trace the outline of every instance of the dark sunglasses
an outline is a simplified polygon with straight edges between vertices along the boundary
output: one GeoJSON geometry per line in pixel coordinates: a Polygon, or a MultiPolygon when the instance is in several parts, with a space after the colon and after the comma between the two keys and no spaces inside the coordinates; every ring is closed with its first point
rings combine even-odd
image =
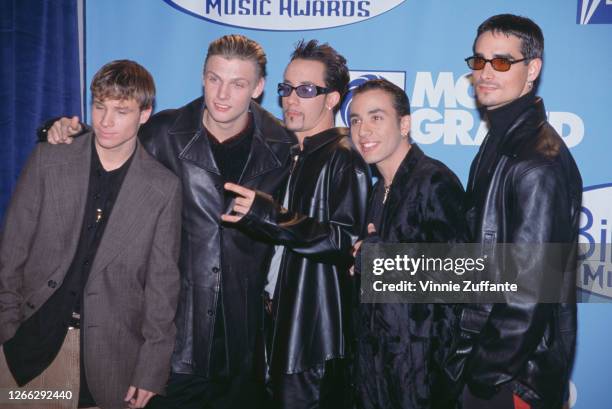
{"type": "Polygon", "coordinates": [[[278,83],[278,95],[282,97],[289,97],[294,89],[298,97],[305,98],[312,98],[318,96],[316,95],[331,93],[331,89],[309,84],[304,84],[294,87],[288,84],[284,83],[278,83]]]}
{"type": "Polygon", "coordinates": [[[511,60],[507,58],[502,57],[498,57],[491,59],[486,59],[482,57],[476,56],[472,56],[465,59],[466,62],[469,68],[473,70],[483,70],[487,62],[489,62],[495,71],[504,72],[509,71],[512,65],[527,60],[527,58],[523,58],[518,60],[511,60]]]}

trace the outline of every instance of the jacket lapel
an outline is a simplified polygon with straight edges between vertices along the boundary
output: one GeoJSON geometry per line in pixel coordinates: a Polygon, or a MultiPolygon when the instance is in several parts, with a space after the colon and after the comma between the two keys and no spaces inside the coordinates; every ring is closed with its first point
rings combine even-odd
{"type": "Polygon", "coordinates": [[[402,162],[392,181],[388,199],[387,200],[387,205],[384,210],[384,217],[386,221],[383,226],[389,225],[388,220],[392,219],[396,209],[404,200],[403,194],[405,187],[410,185],[410,179],[417,164],[424,155],[423,151],[419,147],[416,143],[412,143],[411,148],[402,162]]]}
{"type": "Polygon", "coordinates": [[[104,268],[123,251],[127,251],[144,224],[150,221],[149,209],[156,207],[157,203],[161,198],[150,183],[148,183],[147,160],[146,153],[139,143],[134,156],[121,187],[106,227],[95,258],[90,275],[89,285],[98,272],[104,268]]]}
{"type": "Polygon", "coordinates": [[[253,119],[255,123],[251,151],[243,172],[240,179],[240,183],[243,184],[263,174],[283,167],[287,164],[285,155],[288,153],[290,146],[297,143],[297,139],[284,134],[279,136],[279,128],[282,128],[279,122],[254,102],[251,102],[250,110],[253,115],[253,119]],[[275,152],[269,143],[273,143],[279,150],[275,152]]]}

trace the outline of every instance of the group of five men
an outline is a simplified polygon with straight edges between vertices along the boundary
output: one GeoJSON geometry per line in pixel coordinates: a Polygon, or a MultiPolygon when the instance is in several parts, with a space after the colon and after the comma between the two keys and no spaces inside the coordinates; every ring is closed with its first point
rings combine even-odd
{"type": "MultiPolygon", "coordinates": [[[[183,107],[151,115],[154,86],[151,76],[138,64],[124,60],[106,64],[92,80],[92,129],[65,117],[54,123],[43,137],[53,144],[39,143],[25,167],[9,207],[0,245],[0,342],[4,350],[0,387],[72,387],[80,392],[72,407],[131,408],[454,408],[561,408],[566,399],[575,345],[576,304],[509,303],[456,306],[433,304],[356,304],[357,277],[348,273],[364,243],[576,243],[582,187],[579,173],[566,145],[546,121],[543,103],[534,92],[542,64],[543,38],[540,28],[528,18],[498,14],[480,25],[469,63],[478,101],[491,128],[470,170],[467,195],[451,169],[429,157],[410,139],[410,105],[404,90],[385,80],[370,80],[353,91],[349,129],[334,127],[334,117],[350,82],[346,60],[331,47],[314,40],[298,44],[278,86],[284,125],[254,102],[262,93],[266,75],[266,55],[259,44],[241,35],[227,35],[210,43],[203,71],[204,95],[183,107]],[[67,371],[71,367],[74,384],[48,383],[67,371]],[[380,178],[371,190],[369,164],[375,165],[380,178]]],[[[572,292],[575,253],[564,259],[564,291],[572,292]]],[[[538,288],[537,276],[518,270],[521,282],[538,288]]]]}

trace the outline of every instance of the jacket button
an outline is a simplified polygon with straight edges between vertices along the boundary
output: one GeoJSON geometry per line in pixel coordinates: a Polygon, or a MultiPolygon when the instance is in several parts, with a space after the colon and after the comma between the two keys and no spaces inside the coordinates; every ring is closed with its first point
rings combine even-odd
{"type": "Polygon", "coordinates": [[[210,308],[207,312],[207,313],[209,316],[213,316],[214,314],[213,310],[211,309],[210,308]]]}
{"type": "Polygon", "coordinates": [[[212,272],[216,274],[219,273],[219,268],[217,267],[213,267],[212,270],[212,272]]]}
{"type": "Polygon", "coordinates": [[[28,307],[32,309],[36,308],[35,307],[31,302],[27,302],[26,305],[28,307]]]}
{"type": "Polygon", "coordinates": [[[52,280],[49,280],[48,283],[48,287],[52,288],[56,288],[57,285],[56,281],[52,280]]]}

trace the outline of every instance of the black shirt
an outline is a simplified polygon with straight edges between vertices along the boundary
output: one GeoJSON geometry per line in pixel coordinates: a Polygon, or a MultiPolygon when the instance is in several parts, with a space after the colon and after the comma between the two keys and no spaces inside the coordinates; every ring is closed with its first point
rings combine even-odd
{"type": "MultiPolygon", "coordinates": [[[[86,204],[76,253],[61,285],[37,311],[19,327],[14,337],[4,344],[5,355],[10,369],[19,385],[24,385],[42,373],[52,362],[58,354],[72,321],[73,313],[80,314],[82,319],[84,313],[81,302],[84,289],[108,219],[134,154],[118,169],[106,172],[101,164],[92,138],[91,164],[86,204]]],[[[81,368],[81,381],[79,405],[96,406],[87,386],[83,364],[83,333],[81,333],[81,352],[80,356],[81,368]]],[[[47,284],[54,289],[57,283],[51,279],[47,284]]]]}
{"type": "MultiPolygon", "coordinates": [[[[211,133],[207,129],[203,129],[209,139],[212,153],[216,163],[224,182],[238,183],[246,165],[250,153],[254,130],[254,122],[252,113],[249,112],[247,124],[244,129],[237,134],[221,142],[211,133]]],[[[210,374],[213,378],[225,377],[229,375],[229,359],[227,355],[228,349],[226,345],[226,334],[225,330],[222,289],[223,284],[221,281],[219,294],[217,302],[216,313],[213,336],[213,349],[216,353],[211,357],[210,374]]],[[[230,195],[227,195],[226,200],[228,204],[231,199],[230,195]]]]}

